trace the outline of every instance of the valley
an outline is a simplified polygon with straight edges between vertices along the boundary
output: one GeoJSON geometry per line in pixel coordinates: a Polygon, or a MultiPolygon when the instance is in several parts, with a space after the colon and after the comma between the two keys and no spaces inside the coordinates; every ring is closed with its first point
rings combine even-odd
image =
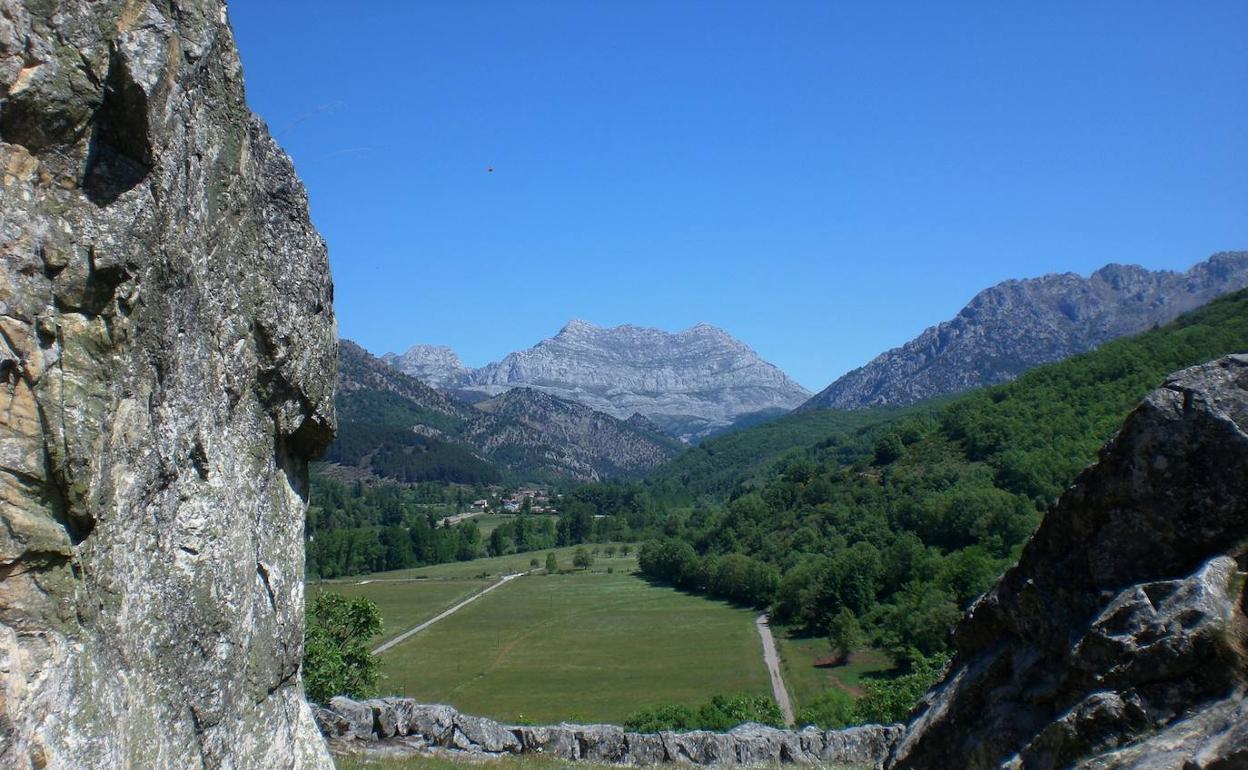
{"type": "Polygon", "coordinates": [[[310,585],[309,592],[321,588],[375,601],[389,619],[377,643],[433,616],[508,573],[534,572],[516,579],[382,653],[382,693],[411,696],[509,722],[621,722],[640,709],[669,704],[696,705],[716,695],[767,694],[770,689],[751,610],[685,595],[667,587],[653,585],[638,577],[635,544],[623,555],[623,543],[598,547],[591,567],[579,569],[572,566],[576,548],[559,548],[532,555],[544,566],[547,553],[554,553],[560,574],[547,575],[525,555],[482,559],[310,585]]]}
{"type": "Polygon", "coordinates": [[[1003,4],[882,11],[870,4],[644,3],[227,3],[222,0],[0,0],[0,768],[19,770],[398,770],[800,766],[845,770],[1241,770],[1248,767],[1248,255],[1244,222],[1243,4],[1003,4]]]}
{"type": "Polygon", "coordinates": [[[473,531],[459,561],[329,581],[350,596],[368,597],[399,618],[383,634],[415,624],[509,573],[534,572],[500,588],[382,654],[383,692],[441,702],[505,722],[624,721],[648,708],[693,707],[713,696],[771,692],[753,624],[759,613],[770,607],[785,686],[800,724],[836,727],[861,721],[901,719],[951,652],[946,634],[965,608],[1013,562],[1045,509],[1088,461],[1135,401],[1168,371],[1248,346],[1248,293],[1240,291],[1148,332],[1025,374],[1012,383],[908,406],[851,411],[809,409],[701,442],[636,480],[553,483],[548,503],[558,514],[472,513],[464,508],[484,487],[456,492],[461,513],[442,522],[443,532],[473,531]],[[588,569],[571,568],[576,549],[597,550],[588,569]],[[566,574],[544,576],[549,551],[566,574]],[[514,528],[535,527],[517,543],[514,528]]]}

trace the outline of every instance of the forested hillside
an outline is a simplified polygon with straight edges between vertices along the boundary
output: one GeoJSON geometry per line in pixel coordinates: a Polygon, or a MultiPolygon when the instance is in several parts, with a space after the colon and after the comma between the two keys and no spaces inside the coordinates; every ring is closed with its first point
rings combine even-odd
{"type": "Polygon", "coordinates": [[[966,605],[1011,562],[1049,504],[1089,461],[1135,403],[1172,371],[1231,352],[1248,350],[1248,292],[1237,292],[1165,326],[1027,374],[1012,383],[971,393],[946,404],[883,417],[811,415],[822,423],[802,423],[800,414],[690,451],[654,476],[648,492],[661,502],[672,486],[672,468],[699,469],[718,456],[727,461],[714,470],[715,483],[703,484],[704,499],[684,515],[665,517],[663,537],[645,546],[641,568],[650,575],[685,588],[758,604],[773,603],[775,618],[823,633],[833,627],[864,626],[875,642],[905,660],[945,651],[945,633],[966,605]],[[760,472],[757,453],[748,452],[753,435],[774,448],[806,442],[760,472]]]}

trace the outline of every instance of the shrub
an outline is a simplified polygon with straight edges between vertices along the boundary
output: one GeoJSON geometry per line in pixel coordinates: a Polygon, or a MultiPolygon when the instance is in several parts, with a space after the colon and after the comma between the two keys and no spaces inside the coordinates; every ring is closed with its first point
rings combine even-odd
{"type": "Polygon", "coordinates": [[[797,726],[813,725],[823,729],[840,728],[852,723],[855,718],[855,702],[853,696],[841,689],[832,689],[823,693],[801,709],[797,715],[797,726]]]}
{"type": "Polygon", "coordinates": [[[305,689],[309,700],[323,704],[336,695],[367,697],[380,679],[380,661],[370,652],[368,643],[382,628],[381,614],[376,604],[365,598],[350,599],[337,593],[317,592],[308,607],[303,667],[305,689]]]}

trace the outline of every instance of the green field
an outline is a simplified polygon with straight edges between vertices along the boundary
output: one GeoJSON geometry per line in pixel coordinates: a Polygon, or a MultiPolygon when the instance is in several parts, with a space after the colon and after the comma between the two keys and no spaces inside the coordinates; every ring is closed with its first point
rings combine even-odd
{"type": "Polygon", "coordinates": [[[827,690],[835,687],[856,695],[861,694],[860,681],[863,675],[891,670],[892,665],[885,654],[877,650],[867,649],[854,653],[847,664],[823,668],[814,667],[815,661],[830,657],[832,653],[827,639],[818,637],[790,637],[786,628],[779,626],[773,629],[778,652],[781,658],[781,667],[787,690],[794,703],[795,710],[799,710],[827,690]]]}
{"type": "Polygon", "coordinates": [[[365,597],[375,602],[381,611],[383,622],[383,631],[374,641],[380,642],[395,636],[429,618],[488,585],[490,581],[468,579],[464,580],[410,580],[395,582],[350,582],[340,581],[309,585],[307,593],[309,598],[318,590],[318,585],[351,598],[365,597]]]}
{"type": "MultiPolygon", "coordinates": [[[[641,707],[670,702],[696,704],[717,693],[770,693],[752,612],[652,585],[617,568],[631,569],[636,557],[600,559],[591,571],[562,575],[533,575],[517,579],[384,654],[382,693],[409,696],[428,702],[447,702],[466,712],[508,721],[556,722],[561,720],[618,722],[641,707]]],[[[360,586],[364,596],[372,585],[385,590],[386,583],[360,586]]],[[[570,560],[571,548],[560,552],[570,560]]]]}

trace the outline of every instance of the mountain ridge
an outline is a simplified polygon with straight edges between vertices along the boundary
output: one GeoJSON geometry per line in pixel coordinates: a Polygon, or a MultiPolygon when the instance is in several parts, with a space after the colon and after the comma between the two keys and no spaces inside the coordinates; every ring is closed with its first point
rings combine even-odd
{"type": "Polygon", "coordinates": [[[648,470],[675,455],[679,448],[676,441],[554,395],[512,391],[472,406],[390,366],[350,340],[340,340],[338,403],[340,422],[339,438],[328,454],[330,460],[367,466],[377,475],[411,473],[415,476],[398,480],[416,480],[422,474],[448,470],[433,458],[405,460],[400,454],[426,453],[448,457],[459,470],[476,478],[483,470],[460,453],[465,452],[499,471],[528,476],[554,476],[585,481],[637,474],[648,470]]]}
{"type": "Polygon", "coordinates": [[[979,292],[953,318],[928,328],[914,339],[879,355],[863,366],[846,373],[799,408],[859,409],[885,405],[906,405],[933,397],[1009,381],[1032,367],[1085,352],[1111,340],[1149,329],[1232,291],[1248,286],[1248,252],[1222,251],[1182,272],[1166,270],[1151,271],[1137,265],[1107,264],[1085,278],[1075,273],[1054,273],[1035,278],[1006,280],[979,292]]]}
{"type": "Polygon", "coordinates": [[[462,368],[452,350],[443,346],[417,345],[402,354],[387,353],[381,360],[434,386],[457,392],[478,392],[492,397],[516,387],[532,387],[581,404],[623,420],[639,413],[668,433],[692,441],[731,425],[742,416],[772,410],[788,411],[808,398],[809,392],[760,356],[752,348],[720,328],[703,321],[677,333],[631,324],[603,328],[579,318],[572,318],[553,336],[477,369],[462,368]]]}

